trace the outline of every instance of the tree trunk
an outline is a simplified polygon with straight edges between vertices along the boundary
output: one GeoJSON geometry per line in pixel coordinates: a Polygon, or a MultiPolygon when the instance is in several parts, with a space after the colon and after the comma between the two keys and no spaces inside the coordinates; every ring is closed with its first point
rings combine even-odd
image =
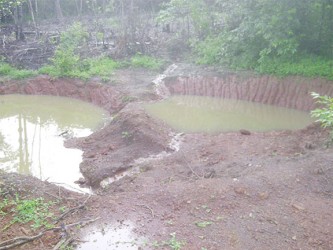
{"type": "Polygon", "coordinates": [[[60,0],[55,0],[55,4],[56,14],[57,18],[60,23],[63,21],[63,16],[61,7],[60,2],[60,0]]]}
{"type": "Polygon", "coordinates": [[[20,4],[18,7],[17,5],[14,11],[14,16],[15,28],[15,32],[16,40],[19,41],[24,41],[25,39],[25,37],[23,31],[22,22],[22,18],[23,14],[22,7],[20,4]]]}
{"type": "Polygon", "coordinates": [[[28,4],[30,13],[32,20],[34,28],[36,32],[36,37],[38,37],[38,32],[37,23],[36,23],[34,11],[33,6],[31,0],[28,0],[28,4]]]}
{"type": "Polygon", "coordinates": [[[38,20],[39,14],[38,4],[38,0],[33,1],[35,2],[35,6],[36,20],[38,20]]]}

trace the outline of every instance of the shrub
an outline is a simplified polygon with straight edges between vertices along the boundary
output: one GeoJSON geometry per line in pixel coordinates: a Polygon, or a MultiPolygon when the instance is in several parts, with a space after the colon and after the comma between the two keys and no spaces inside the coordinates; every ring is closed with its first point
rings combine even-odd
{"type": "Polygon", "coordinates": [[[293,58],[264,58],[261,62],[256,68],[258,72],[266,74],[272,74],[280,76],[297,75],[309,77],[321,77],[333,80],[333,61],[322,57],[310,55],[300,55],[293,58]]]}
{"type": "Polygon", "coordinates": [[[160,69],[163,65],[165,63],[161,60],[150,56],[139,54],[137,54],[131,58],[130,62],[130,66],[136,67],[139,68],[144,68],[156,70],[160,69]]]}
{"type": "Polygon", "coordinates": [[[322,96],[317,93],[313,92],[311,94],[318,104],[322,105],[322,108],[319,108],[312,111],[311,112],[312,117],[313,117],[317,118],[316,122],[320,122],[323,128],[329,128],[331,131],[331,139],[333,139],[333,98],[326,95],[322,96]]]}
{"type": "Polygon", "coordinates": [[[36,75],[36,72],[31,70],[22,69],[18,69],[14,67],[13,67],[7,63],[3,62],[0,62],[0,76],[1,76],[8,79],[23,79],[31,77],[36,75]]]}

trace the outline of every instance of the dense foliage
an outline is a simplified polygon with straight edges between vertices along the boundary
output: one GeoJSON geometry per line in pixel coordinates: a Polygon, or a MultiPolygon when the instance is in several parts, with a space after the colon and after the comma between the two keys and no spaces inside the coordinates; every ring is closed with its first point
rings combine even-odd
{"type": "Polygon", "coordinates": [[[331,138],[333,141],[333,98],[325,95],[319,95],[318,93],[312,92],[311,94],[312,96],[321,107],[316,109],[311,112],[311,115],[316,118],[317,118],[317,122],[320,122],[323,128],[329,128],[331,131],[330,136],[331,134],[331,138]]]}
{"type": "Polygon", "coordinates": [[[22,79],[34,76],[36,75],[36,72],[32,71],[33,70],[19,69],[13,67],[7,63],[0,61],[0,78],[3,79],[22,79]]]}
{"type": "Polygon", "coordinates": [[[228,65],[234,68],[254,69],[263,73],[270,73],[282,75],[297,74],[309,76],[322,76],[333,79],[333,0],[296,0],[292,1],[284,0],[277,1],[271,0],[192,0],[171,0],[160,14],[161,21],[178,20],[186,15],[191,23],[192,30],[191,37],[192,46],[198,57],[197,62],[204,64],[221,64],[228,65]],[[197,14],[199,8],[202,13],[197,14]]]}
{"type": "MultiPolygon", "coordinates": [[[[124,56],[132,56],[139,52],[143,54],[151,54],[151,45],[152,38],[151,34],[156,31],[151,17],[159,13],[156,21],[160,24],[165,25],[163,29],[173,37],[170,41],[173,50],[182,52],[184,45],[189,45],[195,57],[196,62],[202,64],[224,65],[237,69],[250,69],[262,73],[275,74],[280,76],[291,75],[300,75],[312,77],[318,76],[333,79],[333,0],[230,0],[70,0],[0,0],[0,18],[1,24],[14,23],[16,27],[15,31],[17,40],[24,40],[23,24],[30,24],[38,31],[38,23],[46,19],[52,19],[62,23],[65,18],[83,18],[82,20],[93,20],[94,28],[88,32],[97,41],[102,41],[104,46],[106,38],[117,38],[117,50],[124,56]]],[[[74,52],[74,48],[58,48],[54,59],[53,64],[62,75],[74,70],[72,66],[83,62],[74,52]]]]}

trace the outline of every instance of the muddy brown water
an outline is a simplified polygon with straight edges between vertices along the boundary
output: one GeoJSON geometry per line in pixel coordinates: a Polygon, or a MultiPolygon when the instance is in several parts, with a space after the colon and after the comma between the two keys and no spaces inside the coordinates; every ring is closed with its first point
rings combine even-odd
{"type": "Polygon", "coordinates": [[[16,172],[24,174],[32,175],[42,180],[47,180],[71,187],[78,188],[73,182],[81,177],[79,169],[79,165],[82,160],[82,150],[74,149],[65,148],[63,144],[66,139],[73,137],[86,137],[106,124],[109,119],[107,112],[100,108],[88,103],[74,99],[62,97],[46,96],[6,95],[0,97],[0,168],[8,172],[16,172]]]}
{"type": "Polygon", "coordinates": [[[177,95],[162,101],[145,105],[147,112],[157,118],[162,120],[178,131],[187,132],[206,132],[210,133],[234,131],[244,129],[252,131],[292,130],[301,129],[314,122],[308,112],[304,112],[297,110],[239,100],[217,98],[198,96],[181,96],[177,95]]]}

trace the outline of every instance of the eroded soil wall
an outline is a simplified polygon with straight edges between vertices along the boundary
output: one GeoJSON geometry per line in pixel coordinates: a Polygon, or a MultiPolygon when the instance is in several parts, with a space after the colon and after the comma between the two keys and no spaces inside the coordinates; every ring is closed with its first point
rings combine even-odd
{"type": "Polygon", "coordinates": [[[193,95],[208,96],[224,98],[238,99],[255,102],[308,111],[315,108],[315,103],[309,93],[316,92],[322,95],[326,95],[333,96],[333,82],[322,79],[313,79],[298,77],[277,78],[270,76],[262,76],[258,77],[250,76],[241,76],[234,74],[229,74],[222,76],[192,76],[170,77],[165,79],[164,83],[171,95],[193,95]]]}
{"type": "Polygon", "coordinates": [[[124,107],[125,103],[123,101],[123,93],[108,85],[103,85],[97,82],[89,82],[87,83],[80,80],[72,79],[53,79],[47,76],[40,76],[29,80],[25,83],[15,82],[7,83],[9,84],[0,85],[0,95],[9,94],[17,94],[40,95],[46,95],[61,96],[79,99],[85,101],[92,103],[103,108],[111,113],[115,113],[124,107]]]}

